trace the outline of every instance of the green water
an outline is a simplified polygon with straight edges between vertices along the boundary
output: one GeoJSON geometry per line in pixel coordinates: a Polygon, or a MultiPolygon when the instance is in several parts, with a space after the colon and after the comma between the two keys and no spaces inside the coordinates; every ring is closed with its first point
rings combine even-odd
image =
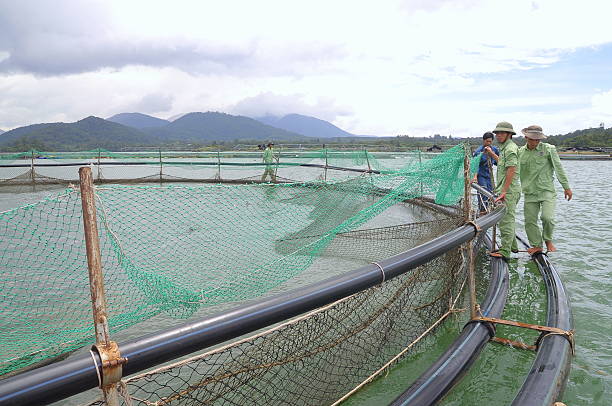
{"type": "MultiPolygon", "coordinates": [[[[574,191],[574,199],[570,202],[558,200],[556,241],[559,252],[550,255],[565,284],[571,298],[576,334],[576,355],[563,401],[570,405],[608,405],[612,396],[612,345],[610,339],[612,335],[612,318],[610,314],[612,245],[608,242],[612,239],[612,215],[609,210],[612,193],[609,176],[612,172],[612,161],[563,161],[574,191]]],[[[534,354],[489,343],[463,381],[441,402],[445,405],[508,404],[522,384],[534,358],[534,354]]],[[[411,355],[392,368],[390,372],[362,390],[345,403],[351,405],[379,405],[388,403],[401,393],[453,340],[465,321],[458,316],[441,328],[426,350],[411,355]]],[[[544,323],[546,308],[544,289],[537,269],[524,254],[511,261],[511,286],[505,318],[538,323],[544,323]]],[[[62,187],[21,187],[0,190],[0,211],[37,201],[49,194],[55,194],[62,187]]],[[[532,342],[536,335],[530,332],[499,328],[500,336],[532,342]]],[[[151,325],[144,330],[154,330],[167,326],[151,325]]],[[[522,205],[516,214],[522,219],[522,205]]]]}
{"type": "MultiPolygon", "coordinates": [[[[576,333],[576,352],[567,386],[562,400],[568,405],[610,405],[612,397],[612,316],[611,312],[612,284],[612,213],[609,208],[612,197],[612,161],[563,161],[575,198],[570,202],[558,200],[556,213],[557,224],[555,239],[558,251],[550,256],[570,295],[576,333]]],[[[481,404],[509,404],[519,389],[535,358],[533,353],[489,343],[466,377],[439,404],[458,406],[481,404]]],[[[454,320],[440,332],[433,351],[409,357],[394,367],[390,372],[356,394],[346,405],[374,405],[387,404],[394,399],[436,358],[454,338],[462,324],[454,320]]],[[[523,254],[515,256],[510,265],[510,290],[507,305],[503,317],[520,321],[544,323],[546,315],[545,292],[537,267],[523,254]]],[[[532,343],[535,333],[509,328],[498,328],[499,335],[532,343]]],[[[524,234],[522,223],[522,204],[516,211],[520,222],[519,231],[524,234]]]]}

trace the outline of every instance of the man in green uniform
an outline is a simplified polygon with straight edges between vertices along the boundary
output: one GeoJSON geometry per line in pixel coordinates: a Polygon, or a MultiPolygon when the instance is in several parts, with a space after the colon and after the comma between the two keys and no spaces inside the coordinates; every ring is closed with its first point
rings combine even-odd
{"type": "Polygon", "coordinates": [[[266,166],[263,174],[260,181],[264,182],[268,175],[270,176],[272,182],[275,183],[276,181],[276,176],[273,165],[274,161],[274,157],[273,148],[274,144],[270,142],[267,147],[264,151],[263,156],[263,161],[266,166]]]}
{"type": "Polygon", "coordinates": [[[520,179],[525,200],[524,209],[525,228],[529,242],[532,247],[528,251],[531,255],[542,251],[542,241],[543,239],[549,252],[557,251],[552,241],[554,225],[554,213],[556,198],[555,188],[553,184],[553,172],[564,189],[565,198],[569,201],[573,197],[567,177],[559,159],[555,146],[541,141],[546,138],[540,126],[533,125],[521,130],[526,138],[527,143],[519,149],[520,179]],[[537,220],[541,210],[542,232],[539,227],[537,220]]]}
{"type": "Polygon", "coordinates": [[[495,201],[503,201],[506,206],[506,211],[499,224],[501,238],[501,242],[499,250],[490,253],[491,256],[509,259],[512,252],[518,252],[518,246],[515,235],[516,220],[515,215],[516,207],[521,195],[518,170],[518,146],[512,141],[512,136],[516,134],[511,123],[506,122],[500,122],[493,131],[500,146],[500,152],[499,157],[491,148],[487,148],[485,152],[498,162],[495,192],[498,196],[495,201]]]}

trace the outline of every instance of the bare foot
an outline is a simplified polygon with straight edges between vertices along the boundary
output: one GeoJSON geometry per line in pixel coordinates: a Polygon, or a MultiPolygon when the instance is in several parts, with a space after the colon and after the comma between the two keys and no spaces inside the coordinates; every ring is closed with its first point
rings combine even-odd
{"type": "Polygon", "coordinates": [[[540,247],[532,247],[527,249],[527,253],[530,255],[533,255],[537,253],[542,252],[542,248],[540,247]]]}
{"type": "Polygon", "coordinates": [[[553,241],[545,241],[545,242],[547,249],[548,252],[555,252],[556,250],[556,248],[552,242],[553,241]]]}

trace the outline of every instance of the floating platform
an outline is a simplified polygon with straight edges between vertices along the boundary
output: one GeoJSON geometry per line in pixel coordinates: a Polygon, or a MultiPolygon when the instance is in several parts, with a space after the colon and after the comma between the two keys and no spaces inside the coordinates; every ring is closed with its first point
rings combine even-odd
{"type": "Polygon", "coordinates": [[[559,155],[560,159],[565,160],[612,160],[612,155],[594,154],[564,154],[560,153],[559,155]]]}

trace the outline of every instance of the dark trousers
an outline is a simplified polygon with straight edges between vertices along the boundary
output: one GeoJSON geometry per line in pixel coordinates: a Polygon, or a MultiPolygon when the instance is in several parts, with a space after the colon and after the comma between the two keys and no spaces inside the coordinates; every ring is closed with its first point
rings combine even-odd
{"type": "MultiPolygon", "coordinates": [[[[493,193],[493,188],[490,177],[481,177],[479,174],[477,177],[477,183],[488,191],[493,193]]],[[[486,196],[480,193],[477,195],[479,196],[478,201],[478,205],[480,212],[485,211],[489,204],[490,199],[486,196]]]]}

